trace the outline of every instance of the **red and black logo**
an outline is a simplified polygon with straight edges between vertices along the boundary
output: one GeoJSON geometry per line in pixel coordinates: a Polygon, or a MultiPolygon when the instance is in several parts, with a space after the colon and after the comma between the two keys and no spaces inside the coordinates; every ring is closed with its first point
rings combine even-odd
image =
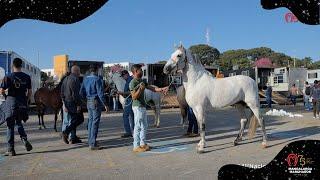
{"type": "Polygon", "coordinates": [[[296,167],[298,164],[298,155],[293,153],[291,155],[290,153],[286,159],[287,162],[289,167],[293,167],[291,166],[296,167]]]}

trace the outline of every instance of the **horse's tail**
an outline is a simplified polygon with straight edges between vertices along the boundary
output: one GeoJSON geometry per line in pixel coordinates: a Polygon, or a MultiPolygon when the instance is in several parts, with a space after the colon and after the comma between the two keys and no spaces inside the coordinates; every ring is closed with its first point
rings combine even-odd
{"type": "Polygon", "coordinates": [[[251,110],[251,115],[252,113],[250,120],[249,128],[248,131],[248,135],[249,139],[251,139],[255,136],[258,124],[258,119],[251,110]]]}

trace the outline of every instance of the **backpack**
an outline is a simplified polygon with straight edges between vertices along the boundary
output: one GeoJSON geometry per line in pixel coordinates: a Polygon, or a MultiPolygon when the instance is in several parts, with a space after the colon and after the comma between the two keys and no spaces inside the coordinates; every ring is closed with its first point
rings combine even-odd
{"type": "Polygon", "coordinates": [[[310,95],[311,93],[310,94],[311,90],[310,86],[308,86],[307,88],[306,86],[305,93],[306,95],[310,95]]]}

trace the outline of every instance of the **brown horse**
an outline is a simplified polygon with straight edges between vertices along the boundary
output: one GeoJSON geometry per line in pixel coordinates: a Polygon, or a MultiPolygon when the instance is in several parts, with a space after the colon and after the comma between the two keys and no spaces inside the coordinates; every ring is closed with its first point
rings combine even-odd
{"type": "Polygon", "coordinates": [[[181,124],[184,126],[187,122],[187,111],[188,105],[185,98],[185,89],[183,85],[182,85],[178,87],[177,86],[176,92],[177,90],[177,98],[179,105],[181,116],[181,124]]]}
{"type": "Polygon", "coordinates": [[[46,108],[49,107],[53,110],[55,115],[54,124],[54,129],[57,133],[56,123],[57,125],[57,116],[60,110],[61,112],[61,120],[63,120],[63,116],[62,107],[63,105],[60,93],[61,83],[58,83],[60,84],[56,87],[52,89],[50,89],[46,87],[42,87],[35,92],[34,97],[37,108],[38,115],[39,121],[39,129],[41,130],[43,126],[44,130],[46,127],[45,127],[43,118],[46,108]],[[40,122],[40,117],[42,122],[41,124],[40,122]]]}

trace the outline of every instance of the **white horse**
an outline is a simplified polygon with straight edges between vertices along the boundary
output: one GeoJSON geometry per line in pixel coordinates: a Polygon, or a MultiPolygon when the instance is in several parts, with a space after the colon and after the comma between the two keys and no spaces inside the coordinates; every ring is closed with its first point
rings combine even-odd
{"type": "Polygon", "coordinates": [[[257,127],[257,121],[258,121],[262,129],[263,140],[261,145],[265,148],[267,145],[267,140],[264,122],[260,113],[260,104],[258,92],[258,88],[255,81],[251,78],[247,76],[242,76],[242,75],[218,79],[212,76],[202,65],[199,60],[193,57],[190,51],[185,49],[182,45],[171,55],[171,59],[166,64],[163,70],[165,74],[176,73],[182,73],[183,83],[186,93],[185,98],[188,104],[193,110],[199,124],[201,139],[197,146],[197,152],[200,153],[204,152],[204,147],[206,146],[205,139],[205,129],[206,113],[209,108],[220,108],[232,105],[235,105],[241,114],[240,129],[239,133],[233,144],[237,145],[240,140],[241,142],[244,129],[248,120],[245,111],[247,105],[251,111],[251,118],[249,132],[249,137],[253,138],[257,127]]]}
{"type": "MultiPolygon", "coordinates": [[[[160,127],[160,119],[161,101],[161,94],[159,93],[157,93],[147,89],[145,89],[144,93],[144,97],[147,105],[154,109],[154,118],[155,116],[154,126],[158,128],[160,127]],[[150,103],[152,100],[152,104],[150,103]]],[[[110,74],[110,78],[112,82],[116,85],[116,87],[118,90],[123,92],[124,90],[125,85],[126,81],[121,77],[120,73],[116,72],[110,74]]],[[[119,97],[119,100],[123,107],[125,106],[125,99],[121,94],[119,97]]]]}

